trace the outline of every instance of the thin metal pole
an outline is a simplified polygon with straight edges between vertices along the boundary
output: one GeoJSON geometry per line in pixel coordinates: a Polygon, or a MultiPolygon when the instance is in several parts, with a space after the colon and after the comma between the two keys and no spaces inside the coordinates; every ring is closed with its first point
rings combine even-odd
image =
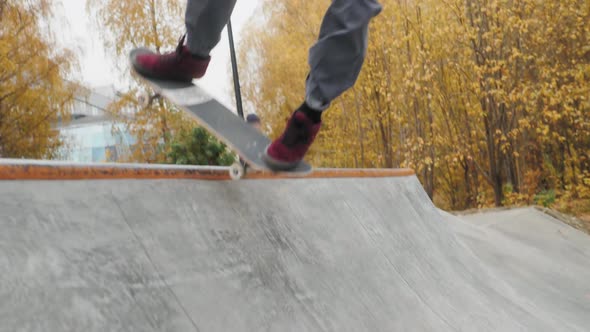
{"type": "Polygon", "coordinates": [[[238,71],[234,43],[233,38],[233,34],[231,24],[231,20],[229,20],[227,26],[231,60],[233,77],[235,94],[237,111],[240,117],[244,118],[242,104],[240,87],[238,71]]]}

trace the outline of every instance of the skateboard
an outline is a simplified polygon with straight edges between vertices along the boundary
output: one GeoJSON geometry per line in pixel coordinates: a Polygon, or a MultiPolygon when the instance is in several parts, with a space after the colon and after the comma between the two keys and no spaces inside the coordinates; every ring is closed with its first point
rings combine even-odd
{"type": "MultiPolygon", "coordinates": [[[[153,79],[136,71],[131,62],[131,69],[132,73],[150,86],[156,93],[143,98],[146,102],[150,102],[157,98],[164,98],[184,111],[218,139],[223,142],[232,150],[239,155],[244,162],[236,161],[229,169],[230,177],[236,180],[244,176],[248,167],[255,170],[297,176],[304,176],[312,171],[311,165],[302,160],[296,167],[288,170],[282,170],[273,168],[265,162],[262,158],[266,148],[271,142],[269,138],[254,128],[227,106],[219,102],[203,89],[192,82],[183,82],[153,79]]],[[[133,55],[135,50],[130,53],[130,59],[133,55]]]]}

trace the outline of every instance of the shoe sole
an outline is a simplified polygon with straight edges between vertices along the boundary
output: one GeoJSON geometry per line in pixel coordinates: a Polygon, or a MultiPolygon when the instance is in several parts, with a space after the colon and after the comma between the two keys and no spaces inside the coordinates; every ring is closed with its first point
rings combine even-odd
{"type": "Polygon", "coordinates": [[[294,169],[299,165],[300,161],[292,162],[284,162],[277,160],[273,158],[268,155],[268,147],[267,146],[262,156],[263,161],[264,161],[269,165],[271,169],[279,171],[289,171],[294,169]]]}

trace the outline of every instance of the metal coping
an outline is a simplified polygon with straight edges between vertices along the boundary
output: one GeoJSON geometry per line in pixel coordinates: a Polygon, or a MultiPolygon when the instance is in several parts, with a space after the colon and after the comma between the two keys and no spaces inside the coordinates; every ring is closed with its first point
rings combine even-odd
{"type": "MultiPolygon", "coordinates": [[[[155,164],[103,163],[78,163],[55,161],[20,159],[0,159],[0,180],[103,180],[126,179],[183,179],[206,180],[231,180],[229,173],[229,167],[221,166],[199,166],[155,164]]],[[[314,170],[309,174],[303,175],[256,171],[250,169],[242,179],[284,179],[317,178],[392,177],[411,176],[415,174],[414,170],[405,168],[391,169],[381,169],[319,168],[314,170]]]]}

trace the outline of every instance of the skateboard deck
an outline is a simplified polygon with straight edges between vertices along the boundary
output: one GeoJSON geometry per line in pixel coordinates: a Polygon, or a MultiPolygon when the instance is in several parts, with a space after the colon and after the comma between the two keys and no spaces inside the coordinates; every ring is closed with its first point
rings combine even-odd
{"type": "MultiPolygon", "coordinates": [[[[267,146],[271,143],[270,139],[249,124],[235,113],[228,107],[218,101],[203,89],[191,82],[180,82],[154,79],[143,75],[135,70],[131,64],[131,69],[134,74],[153,88],[157,94],[171,102],[184,111],[218,139],[223,142],[243,159],[251,169],[283,174],[304,175],[312,171],[311,165],[302,160],[295,168],[288,170],[277,170],[270,167],[262,158],[267,146]]],[[[231,172],[239,172],[234,168],[231,172]]],[[[237,167],[238,164],[231,167],[237,167]]]]}

